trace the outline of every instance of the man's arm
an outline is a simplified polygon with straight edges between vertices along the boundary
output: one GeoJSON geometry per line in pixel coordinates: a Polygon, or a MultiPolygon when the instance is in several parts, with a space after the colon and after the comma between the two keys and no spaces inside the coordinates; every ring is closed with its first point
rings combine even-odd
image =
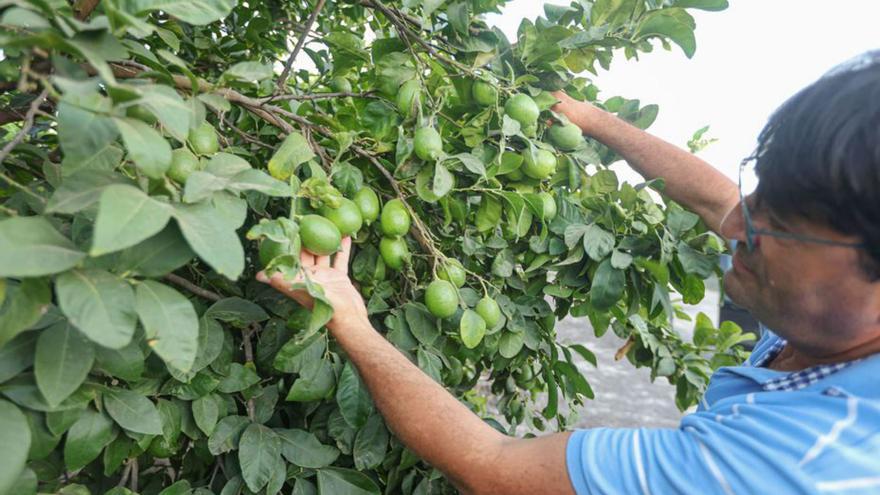
{"type": "MultiPolygon", "coordinates": [[[[310,279],[322,286],[335,311],[328,327],[358,369],[386,423],[402,442],[419,456],[443,472],[463,493],[512,495],[521,494],[573,494],[566,467],[566,444],[569,434],[555,434],[533,439],[516,439],[505,436],[487,424],[411,362],[371,326],[361,297],[348,278],[347,271],[351,242],[347,237],[343,242],[343,249],[331,267],[329,257],[313,257],[305,252],[301,258],[304,269],[308,271],[310,279]]],[[[305,292],[291,290],[291,283],[276,273],[270,280],[261,274],[258,278],[308,307],[312,302],[305,292]]]]}
{"type": "Polygon", "coordinates": [[[638,128],[621,119],[586,102],[578,101],[559,91],[553,95],[561,102],[552,108],[557,113],[563,114],[584,132],[617,152],[638,172],[647,179],[664,178],[666,185],[665,193],[674,200],[698,214],[713,231],[720,234],[720,226],[724,217],[740,201],[736,184],[702,159],[638,128]]]}

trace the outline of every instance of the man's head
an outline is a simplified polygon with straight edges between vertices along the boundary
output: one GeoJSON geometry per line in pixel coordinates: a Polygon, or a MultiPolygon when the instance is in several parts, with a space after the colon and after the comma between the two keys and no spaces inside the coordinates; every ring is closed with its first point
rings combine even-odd
{"type": "MultiPolygon", "coordinates": [[[[862,249],[759,235],[755,251],[748,253],[742,241],[734,258],[735,267],[725,278],[725,288],[730,296],[803,351],[819,356],[839,353],[880,338],[880,54],[874,53],[840,66],[787,101],[775,112],[759,137],[755,166],[759,181],[757,189],[746,201],[755,227],[842,243],[863,244],[862,249]]],[[[722,234],[743,241],[746,226],[739,206],[724,220],[722,234]]]]}

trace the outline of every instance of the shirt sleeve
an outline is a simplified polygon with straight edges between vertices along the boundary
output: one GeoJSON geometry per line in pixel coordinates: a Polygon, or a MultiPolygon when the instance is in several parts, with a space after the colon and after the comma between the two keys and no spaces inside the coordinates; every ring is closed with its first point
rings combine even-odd
{"type": "Polygon", "coordinates": [[[579,430],[571,435],[567,445],[566,462],[571,483],[578,495],[616,494],[621,493],[645,495],[654,494],[695,493],[706,494],[734,494],[721,466],[716,463],[708,449],[693,435],[682,430],[662,429],[619,429],[599,428],[588,430],[579,430]]]}

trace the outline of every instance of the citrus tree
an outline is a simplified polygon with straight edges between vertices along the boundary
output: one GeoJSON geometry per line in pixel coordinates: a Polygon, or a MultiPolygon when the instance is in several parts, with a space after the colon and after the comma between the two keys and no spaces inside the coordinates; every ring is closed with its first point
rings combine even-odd
{"type": "Polygon", "coordinates": [[[620,158],[551,111],[553,90],[563,89],[646,129],[659,109],[622,96],[601,97],[589,74],[610,67],[613,55],[631,58],[660,44],[694,54],[694,21],[686,9],[723,10],[726,0],[586,0],[545,8],[545,17],[521,23],[515,41],[485,23],[482,15],[503,10],[505,0],[279,0],[237,3],[233,0],[13,0],[2,3],[1,117],[5,133],[0,162],[0,493],[289,493],[302,494],[449,493],[452,486],[390,435],[352,364],[323,327],[333,313],[316,284],[304,283],[318,301],[310,312],[253,279],[259,269],[296,275],[300,250],[332,255],[345,235],[355,240],[351,269],[376,328],[421,368],[501,431],[560,429],[570,425],[572,409],[594,395],[576,360],[596,361],[589,348],[557,342],[553,324],[564,317],[588,317],[597,336],[609,329],[628,342],[618,353],[676,385],[679,408],[694,404],[713,368],[741,359],[739,328],[698,320],[692,341],[673,332],[673,290],[687,302],[699,302],[723,245],[690,211],[658,199],[663,183],[623,184],[607,166],[620,158]],[[495,408],[474,390],[481,380],[493,392],[495,408]]]}

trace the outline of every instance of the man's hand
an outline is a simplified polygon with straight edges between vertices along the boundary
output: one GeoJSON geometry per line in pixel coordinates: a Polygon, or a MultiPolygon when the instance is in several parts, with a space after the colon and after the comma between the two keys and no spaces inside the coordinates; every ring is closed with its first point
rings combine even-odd
{"type": "Polygon", "coordinates": [[[565,116],[569,121],[582,129],[582,131],[589,134],[591,126],[591,117],[599,110],[588,102],[580,101],[573,98],[562,91],[556,91],[551,94],[559,101],[551,109],[552,111],[565,116]]]}
{"type": "Polygon", "coordinates": [[[332,318],[326,326],[335,333],[341,329],[359,325],[369,325],[366,307],[360,294],[351,281],[348,275],[348,266],[350,258],[352,242],[349,236],[342,240],[341,250],[331,262],[331,256],[315,256],[303,249],[300,256],[302,271],[294,280],[286,280],[281,273],[276,273],[269,279],[262,271],[256,276],[259,281],[267,283],[306,307],[311,308],[314,302],[311,296],[304,290],[297,290],[290,288],[295,284],[304,282],[304,275],[312,282],[321,286],[334,311],[332,318]]]}

